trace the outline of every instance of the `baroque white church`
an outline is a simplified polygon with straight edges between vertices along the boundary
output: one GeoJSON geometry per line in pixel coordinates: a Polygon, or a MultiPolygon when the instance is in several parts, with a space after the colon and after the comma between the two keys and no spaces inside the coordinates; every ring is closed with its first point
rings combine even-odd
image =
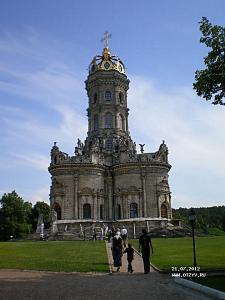
{"type": "Polygon", "coordinates": [[[168,180],[168,173],[171,167],[168,161],[168,148],[163,140],[157,151],[152,153],[144,153],[144,144],[140,145],[140,153],[138,153],[136,144],[131,138],[128,119],[129,115],[127,92],[129,88],[129,80],[126,74],[125,65],[117,55],[111,55],[106,36],[106,43],[101,55],[95,55],[89,66],[89,73],[85,83],[88,99],[88,107],[87,111],[88,121],[88,131],[85,141],[77,140],[74,155],[70,156],[59,149],[55,142],[51,150],[51,162],[49,168],[52,182],[50,190],[50,201],[55,227],[57,224],[57,231],[63,230],[67,231],[68,226],[75,229],[74,224],[93,224],[93,222],[102,222],[107,225],[116,222],[143,222],[147,221],[160,227],[161,220],[166,221],[171,220],[171,195],[168,180]]]}

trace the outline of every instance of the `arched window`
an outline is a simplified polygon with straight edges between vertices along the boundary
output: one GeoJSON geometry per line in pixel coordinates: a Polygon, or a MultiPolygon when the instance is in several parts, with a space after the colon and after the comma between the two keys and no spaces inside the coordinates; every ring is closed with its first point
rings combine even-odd
{"type": "Polygon", "coordinates": [[[96,92],[93,97],[93,104],[96,104],[97,102],[98,96],[96,92]]]}
{"type": "Polygon", "coordinates": [[[124,130],[124,117],[120,114],[119,113],[118,120],[118,127],[120,130],[124,130]]]}
{"type": "Polygon", "coordinates": [[[168,218],[167,212],[167,208],[165,204],[162,204],[161,207],[161,218],[168,218]]]}
{"type": "Polygon", "coordinates": [[[98,129],[99,127],[99,116],[98,115],[94,115],[94,130],[98,129]]]}
{"type": "Polygon", "coordinates": [[[102,221],[103,217],[103,205],[101,203],[100,208],[100,218],[102,221]]]}
{"type": "Polygon", "coordinates": [[[111,150],[112,148],[112,139],[110,138],[108,139],[106,139],[105,144],[106,151],[107,150],[111,150]]]}
{"type": "Polygon", "coordinates": [[[113,117],[111,113],[109,112],[108,111],[105,115],[105,128],[113,128],[113,117]]]}
{"type": "Polygon", "coordinates": [[[130,218],[137,218],[138,216],[138,207],[137,203],[131,203],[130,206],[130,218]]]}
{"type": "Polygon", "coordinates": [[[118,204],[118,219],[121,219],[121,206],[122,205],[118,204]]]}
{"type": "Polygon", "coordinates": [[[105,100],[107,101],[111,101],[112,97],[111,91],[107,90],[106,92],[105,90],[105,100]]]}
{"type": "Polygon", "coordinates": [[[61,220],[61,207],[56,201],[53,205],[53,208],[57,214],[57,220],[61,220]]]}
{"type": "Polygon", "coordinates": [[[122,104],[123,104],[124,100],[124,96],[122,92],[120,92],[119,95],[119,103],[122,104]]]}
{"type": "Polygon", "coordinates": [[[83,205],[83,219],[91,219],[91,208],[90,204],[87,203],[83,205]]]}

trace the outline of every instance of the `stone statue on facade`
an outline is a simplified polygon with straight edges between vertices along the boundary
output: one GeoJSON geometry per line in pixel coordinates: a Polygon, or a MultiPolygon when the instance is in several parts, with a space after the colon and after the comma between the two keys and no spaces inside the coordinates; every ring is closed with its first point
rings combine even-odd
{"type": "Polygon", "coordinates": [[[39,233],[42,238],[44,234],[44,225],[43,218],[43,214],[39,214],[37,227],[36,229],[36,233],[39,233]]]}
{"type": "Polygon", "coordinates": [[[80,156],[84,154],[84,147],[85,149],[84,145],[78,137],[77,144],[77,146],[75,146],[75,152],[74,152],[76,156],[80,156]]]}
{"type": "Polygon", "coordinates": [[[51,221],[52,225],[51,230],[53,234],[57,233],[58,232],[57,221],[57,213],[53,208],[51,211],[51,221]]]}
{"type": "Polygon", "coordinates": [[[140,146],[140,150],[143,155],[144,152],[144,148],[145,144],[139,144],[140,146]]]}
{"type": "Polygon", "coordinates": [[[133,142],[133,154],[136,154],[137,152],[136,148],[136,144],[137,143],[133,142]]]}

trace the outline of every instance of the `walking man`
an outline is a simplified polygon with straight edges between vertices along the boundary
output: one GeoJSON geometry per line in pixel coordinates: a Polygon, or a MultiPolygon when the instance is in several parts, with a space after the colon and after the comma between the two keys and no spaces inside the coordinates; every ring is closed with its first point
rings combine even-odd
{"type": "Polygon", "coordinates": [[[153,249],[151,241],[151,239],[147,234],[147,232],[144,228],[142,231],[142,234],[139,239],[139,253],[141,249],[141,251],[144,267],[144,274],[146,274],[150,272],[150,246],[153,254],[153,249]]]}

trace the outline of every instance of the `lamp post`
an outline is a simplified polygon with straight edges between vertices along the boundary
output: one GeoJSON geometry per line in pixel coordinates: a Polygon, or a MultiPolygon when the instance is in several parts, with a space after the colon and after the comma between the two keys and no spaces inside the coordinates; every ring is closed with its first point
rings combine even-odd
{"type": "Polygon", "coordinates": [[[192,233],[193,249],[193,255],[194,263],[194,267],[197,267],[196,257],[195,242],[195,237],[194,230],[196,218],[196,216],[195,212],[193,208],[191,208],[189,216],[189,220],[191,224],[192,229],[192,233]]]}

